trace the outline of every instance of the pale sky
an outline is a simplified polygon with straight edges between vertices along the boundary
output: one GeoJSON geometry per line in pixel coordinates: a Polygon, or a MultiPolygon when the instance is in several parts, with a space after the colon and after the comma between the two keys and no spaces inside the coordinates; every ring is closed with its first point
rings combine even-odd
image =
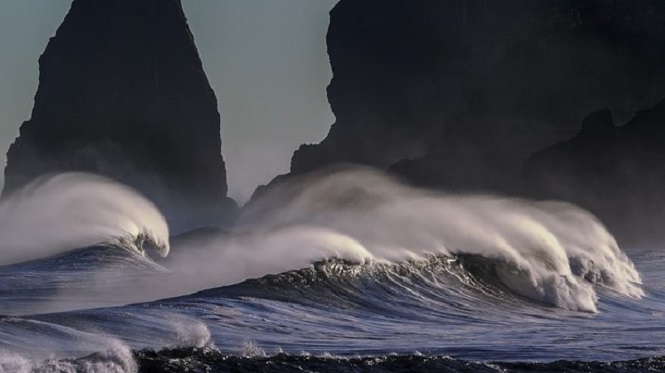
{"type": "MultiPolygon", "coordinates": [[[[226,162],[230,196],[244,202],[257,186],[288,170],[291,154],[301,143],[318,142],[324,138],[334,119],[326,98],[326,87],[331,77],[325,42],[329,11],[338,0],[183,0],[183,5],[208,77],[217,95],[222,121],[223,154],[226,162]]],[[[4,166],[7,148],[17,135],[20,124],[30,116],[38,80],[38,58],[68,11],[72,0],[1,0],[0,5],[0,137],[0,160],[4,166]]]]}

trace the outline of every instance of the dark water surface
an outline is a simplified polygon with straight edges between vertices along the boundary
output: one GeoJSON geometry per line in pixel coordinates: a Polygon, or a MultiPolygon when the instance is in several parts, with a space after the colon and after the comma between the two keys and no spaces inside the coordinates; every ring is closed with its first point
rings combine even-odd
{"type": "Polygon", "coordinates": [[[3,311],[14,314],[0,319],[0,366],[6,371],[46,371],[53,369],[64,371],[182,371],[187,368],[196,371],[292,371],[303,369],[310,371],[443,371],[659,371],[665,368],[665,298],[663,269],[665,254],[658,250],[641,250],[630,254],[643,278],[644,298],[631,299],[599,286],[598,313],[568,310],[528,299],[503,286],[487,262],[475,256],[437,257],[399,264],[355,264],[340,260],[320,262],[306,268],[203,291],[187,296],[117,307],[25,315],[31,311],[61,306],[86,308],[96,302],[114,302],[114,296],[131,287],[138,277],[149,278],[157,285],[170,275],[151,260],[121,248],[95,247],[63,255],[56,258],[3,268],[0,272],[3,311]],[[100,291],[100,280],[112,296],[99,298],[85,292],[100,291]]]}

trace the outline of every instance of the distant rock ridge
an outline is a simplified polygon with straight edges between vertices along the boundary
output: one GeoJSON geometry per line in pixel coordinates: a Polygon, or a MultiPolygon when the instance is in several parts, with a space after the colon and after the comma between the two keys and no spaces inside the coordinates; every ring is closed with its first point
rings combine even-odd
{"type": "Polygon", "coordinates": [[[608,107],[619,120],[627,120],[636,110],[653,105],[665,94],[665,3],[658,0],[503,0],[341,0],[332,11],[327,40],[333,78],[328,88],[328,96],[336,121],[322,143],[302,145],[294,154],[291,165],[292,174],[303,173],[337,163],[358,163],[391,170],[418,184],[449,189],[498,192],[512,194],[521,194],[520,170],[522,164],[532,153],[577,134],[579,119],[596,108],[608,107]]]}
{"type": "Polygon", "coordinates": [[[207,79],[184,14],[180,0],[74,0],[68,14],[40,59],[40,79],[31,118],[20,127],[20,134],[8,151],[3,195],[8,195],[40,175],[65,171],[86,171],[105,175],[136,188],[154,201],[172,222],[183,227],[196,226],[208,221],[223,219],[234,204],[227,196],[225,164],[221,155],[220,118],[215,95],[207,79]]]}
{"type": "Polygon", "coordinates": [[[653,108],[638,112],[630,122],[623,126],[614,127],[608,110],[591,114],[585,120],[581,131],[574,137],[535,154],[524,164],[523,177],[527,196],[543,199],[558,199],[573,202],[593,212],[614,232],[625,242],[638,244],[660,242],[665,236],[663,229],[665,225],[665,146],[665,99],[653,108]]]}
{"type": "MultiPolygon", "coordinates": [[[[317,144],[304,144],[293,154],[290,174],[278,176],[269,186],[257,189],[256,196],[291,176],[345,163],[368,165],[392,172],[419,186],[456,192],[484,192],[542,198],[558,198],[578,203],[594,211],[625,239],[631,230],[625,216],[648,215],[660,206],[662,165],[649,162],[647,153],[660,160],[656,124],[639,126],[647,112],[642,112],[627,126],[615,130],[613,122],[626,123],[635,112],[655,105],[665,94],[665,2],[658,0],[442,0],[340,0],[331,12],[327,43],[333,75],[327,93],[336,120],[325,139],[317,144]],[[603,205],[632,192],[625,169],[627,162],[636,175],[647,179],[646,184],[633,190],[642,195],[632,204],[620,201],[609,207],[603,205]],[[552,163],[547,162],[549,151],[540,150],[571,138],[582,145],[566,152],[568,144],[555,147],[552,163]],[[563,193],[544,181],[551,169],[553,178],[561,173],[563,193]],[[598,108],[609,108],[588,117],[580,130],[580,119],[598,108]],[[619,183],[595,194],[596,185],[619,183]],[[633,211],[622,217],[621,209],[633,211]]],[[[661,221],[657,217],[651,226],[651,234],[661,221]]]]}

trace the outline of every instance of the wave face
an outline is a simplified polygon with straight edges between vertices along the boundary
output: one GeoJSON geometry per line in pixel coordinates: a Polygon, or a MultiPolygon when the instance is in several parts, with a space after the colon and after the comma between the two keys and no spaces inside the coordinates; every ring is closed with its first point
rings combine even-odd
{"type": "Polygon", "coordinates": [[[244,212],[237,229],[243,232],[259,232],[269,235],[289,229],[320,243],[333,241],[334,255],[351,260],[359,259],[397,262],[409,259],[418,259],[431,254],[464,254],[481,256],[492,262],[499,280],[515,292],[534,300],[573,310],[595,312],[597,297],[593,285],[602,285],[628,297],[641,297],[640,278],[632,263],[620,249],[612,236],[591,214],[572,205],[558,202],[537,202],[487,196],[467,196],[438,194],[405,186],[381,173],[364,169],[356,169],[306,177],[292,184],[283,185],[257,201],[244,212]]]}
{"type": "Polygon", "coordinates": [[[662,369],[665,352],[665,251],[648,249],[622,251],[610,233],[590,214],[570,204],[536,202],[487,196],[441,194],[412,188],[373,170],[355,168],[312,175],[281,184],[246,207],[231,230],[204,229],[168,240],[168,227],[155,207],[135,192],[108,180],[75,173],[44,179],[0,205],[0,219],[15,215],[20,223],[0,232],[8,236],[0,253],[0,359],[0,371],[220,371],[232,366],[248,370],[289,371],[303,370],[347,371],[440,370],[463,371],[602,371],[610,368],[622,372],[662,369]],[[158,256],[147,255],[147,246],[157,249],[158,256]]]}

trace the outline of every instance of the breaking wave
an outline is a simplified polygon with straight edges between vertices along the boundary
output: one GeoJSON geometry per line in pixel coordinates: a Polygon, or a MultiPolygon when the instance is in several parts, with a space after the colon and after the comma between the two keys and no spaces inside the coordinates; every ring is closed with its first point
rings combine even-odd
{"type": "MultiPolygon", "coordinates": [[[[364,168],[315,174],[275,186],[244,209],[230,241],[214,243],[224,254],[229,246],[240,246],[229,259],[231,266],[253,263],[262,268],[265,274],[282,272],[281,264],[322,260],[336,257],[352,261],[368,261],[398,263],[408,260],[420,260],[432,255],[457,256],[476,256],[489,260],[498,280],[515,293],[534,300],[573,310],[595,312],[597,300],[595,287],[602,286],[629,297],[641,297],[640,277],[633,264],[619,248],[614,238],[597,219],[587,212],[570,204],[557,202],[536,202],[491,196],[442,194],[409,187],[381,173],[364,168]],[[255,245],[257,239],[263,242],[255,245]]],[[[260,276],[258,270],[246,277],[260,276]]]]}
{"type": "MultiPolygon", "coordinates": [[[[442,194],[410,187],[377,171],[355,168],[303,176],[275,186],[244,208],[232,230],[174,241],[174,249],[169,258],[159,263],[168,274],[158,269],[144,276],[130,275],[113,267],[114,286],[119,289],[108,303],[148,301],[232,285],[246,280],[310,267],[314,263],[335,260],[362,265],[353,270],[367,273],[381,268],[384,274],[378,282],[393,284],[387,274],[411,268],[427,268],[439,261],[461,265],[462,270],[453,271],[454,276],[470,276],[494,289],[507,289],[509,293],[538,302],[577,311],[597,312],[597,288],[604,288],[626,297],[640,298],[644,295],[639,275],[630,259],[621,251],[612,235],[588,212],[569,204],[557,202],[538,202],[489,196],[442,194]]],[[[80,247],[109,243],[108,250],[118,246],[143,254],[141,241],[152,242],[162,256],[169,254],[168,228],[159,211],[141,195],[128,188],[103,178],[82,174],[64,174],[39,181],[0,204],[0,235],[6,248],[0,256],[0,264],[10,264],[58,254],[80,247]]],[[[108,293],[109,273],[94,274],[85,282],[99,286],[91,293],[108,293]]],[[[69,261],[91,256],[69,255],[69,261]]],[[[142,255],[123,260],[142,261],[142,255]]],[[[146,267],[137,264],[131,271],[146,267]]]]}
{"type": "Polygon", "coordinates": [[[295,178],[272,187],[245,207],[231,229],[205,228],[168,240],[168,227],[158,210],[138,193],[106,179],[82,174],[66,174],[43,179],[0,204],[0,232],[4,237],[0,261],[0,299],[2,306],[0,321],[0,371],[221,371],[232,369],[277,371],[312,370],[341,371],[447,370],[516,371],[534,370],[637,371],[663,367],[662,351],[659,324],[662,319],[662,252],[631,253],[645,275],[644,286],[634,265],[599,221],[586,211],[567,203],[537,202],[491,196],[445,194],[413,188],[379,172],[358,168],[333,171],[295,178]],[[580,358],[606,360],[598,363],[577,361],[583,348],[592,352],[580,358]],[[153,245],[164,258],[150,257],[143,249],[153,245]],[[584,328],[602,329],[601,337],[589,338],[584,328]],[[643,339],[643,330],[651,330],[651,340],[643,339]],[[534,363],[510,363],[527,359],[534,363]]]}
{"type": "Polygon", "coordinates": [[[74,249],[105,243],[109,243],[142,253],[144,243],[148,243],[156,249],[160,255],[165,256],[169,253],[169,238],[168,227],[163,217],[154,205],[140,194],[129,188],[104,177],[81,173],[65,173],[40,178],[0,202],[0,265],[8,265],[42,258],[59,254],[74,249]]]}

